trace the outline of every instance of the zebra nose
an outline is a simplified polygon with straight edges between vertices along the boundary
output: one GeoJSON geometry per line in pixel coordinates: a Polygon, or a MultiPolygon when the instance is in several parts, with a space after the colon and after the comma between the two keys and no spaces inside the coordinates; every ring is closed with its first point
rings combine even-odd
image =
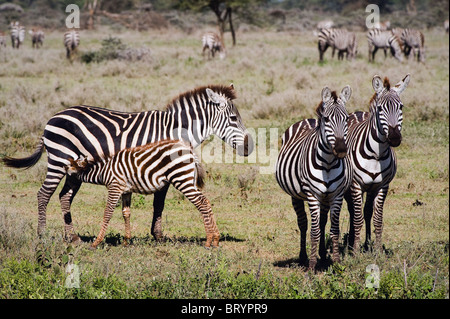
{"type": "Polygon", "coordinates": [[[244,138],[244,142],[243,145],[239,145],[237,148],[237,151],[240,156],[247,156],[253,152],[254,145],[253,140],[250,134],[247,133],[244,138]]]}
{"type": "Polygon", "coordinates": [[[336,157],[340,159],[344,158],[347,154],[347,146],[343,138],[336,138],[335,145],[333,149],[333,153],[336,157]]]}
{"type": "Polygon", "coordinates": [[[394,126],[396,127],[389,126],[388,131],[388,135],[387,140],[390,146],[395,147],[399,146],[400,145],[402,140],[402,136],[400,130],[400,126],[398,125],[394,126]]]}

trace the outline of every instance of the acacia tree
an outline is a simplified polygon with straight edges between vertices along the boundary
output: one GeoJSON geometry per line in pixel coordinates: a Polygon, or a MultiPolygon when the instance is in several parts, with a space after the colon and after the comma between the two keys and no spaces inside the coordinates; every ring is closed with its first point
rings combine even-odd
{"type": "Polygon", "coordinates": [[[174,6],[175,8],[183,10],[187,10],[200,11],[206,8],[208,8],[212,10],[216,16],[220,35],[223,41],[223,36],[227,23],[229,24],[230,30],[232,36],[233,44],[234,46],[236,43],[236,37],[233,22],[232,14],[234,10],[250,8],[251,6],[255,6],[267,2],[267,0],[182,0],[177,2],[174,6]]]}

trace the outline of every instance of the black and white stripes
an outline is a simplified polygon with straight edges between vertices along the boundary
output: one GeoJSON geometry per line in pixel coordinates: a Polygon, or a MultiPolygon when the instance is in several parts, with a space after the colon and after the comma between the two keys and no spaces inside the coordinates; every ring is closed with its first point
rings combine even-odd
{"type": "Polygon", "coordinates": [[[409,75],[392,87],[386,77],[384,81],[377,75],[373,78],[372,83],[375,93],[370,102],[370,112],[358,112],[351,114],[349,124],[349,133],[348,137],[349,155],[354,171],[354,177],[350,188],[345,195],[350,215],[350,229],[349,240],[350,246],[357,250],[360,242],[360,232],[363,222],[362,207],[363,193],[367,193],[364,209],[364,218],[366,225],[366,245],[371,241],[371,220],[373,215],[377,248],[381,246],[381,240],[383,224],[383,207],[390,183],[396,174],[397,162],[393,148],[400,145],[402,138],[401,132],[403,119],[402,112],[403,104],[399,95],[404,91],[410,80],[409,75]]]}
{"type": "Polygon", "coordinates": [[[346,142],[348,127],[347,123],[348,115],[345,106],[351,95],[351,88],[347,85],[338,97],[335,91],[331,92],[326,86],[322,91],[322,100],[317,109],[318,120],[306,120],[293,124],[285,133],[282,139],[282,144],[276,166],[276,179],[281,188],[292,197],[292,203],[296,212],[298,224],[301,234],[300,262],[305,263],[307,258],[306,249],[306,242],[307,220],[303,201],[308,201],[311,217],[311,254],[309,266],[312,270],[315,266],[317,261],[317,245],[320,236],[321,241],[319,253],[323,258],[326,254],[324,240],[325,227],[329,209],[331,213],[331,235],[333,243],[333,261],[339,261],[338,241],[339,235],[339,216],[344,194],[352,179],[352,167],[347,156],[347,146],[346,142]]]}
{"type": "Polygon", "coordinates": [[[219,55],[220,59],[224,59],[226,56],[226,51],[223,40],[222,39],[219,35],[213,32],[206,32],[202,37],[202,55],[204,56],[206,49],[208,52],[208,58],[214,57],[216,52],[219,52],[219,55]]]}
{"type": "MultiPolygon", "coordinates": [[[[45,146],[48,157],[47,176],[38,193],[38,233],[42,233],[46,225],[46,207],[51,197],[62,179],[66,174],[64,167],[70,164],[69,159],[76,159],[83,155],[90,160],[98,158],[108,158],[123,149],[146,144],[165,139],[180,139],[188,141],[195,148],[213,133],[237,150],[238,155],[246,156],[253,151],[253,141],[242,122],[240,115],[233,103],[235,97],[234,86],[230,86],[215,86],[201,87],[180,95],[170,103],[165,111],[152,111],[136,113],[119,112],[91,106],[75,106],[59,112],[49,120],[36,150],[31,156],[21,159],[4,157],[2,162],[11,167],[30,167],[37,163],[45,146]]],[[[77,183],[66,182],[59,196],[65,224],[65,233],[68,239],[79,240],[73,231],[70,207],[72,201],[81,185],[81,181],[77,183]]],[[[162,236],[160,224],[167,187],[155,194],[152,233],[157,239],[162,236]]]]}
{"type": "Polygon", "coordinates": [[[80,43],[80,39],[79,32],[73,29],[66,32],[65,31],[64,38],[64,45],[66,49],[66,56],[69,60],[73,59],[73,56],[77,49],[80,43]]]}
{"type": "Polygon", "coordinates": [[[16,22],[11,22],[10,27],[10,33],[11,37],[12,47],[18,49],[23,42],[25,37],[25,27],[21,25],[18,21],[14,21],[16,22]]]}
{"type": "Polygon", "coordinates": [[[403,59],[401,41],[392,31],[383,31],[379,29],[370,29],[367,35],[368,42],[369,62],[374,61],[376,53],[378,49],[383,49],[386,58],[388,48],[395,58],[401,62],[403,59]]]}
{"type": "Polygon", "coordinates": [[[209,202],[200,190],[203,184],[204,173],[198,159],[188,143],[177,140],[166,140],[137,147],[124,149],[111,157],[90,162],[83,156],[75,160],[69,159],[70,163],[66,168],[68,174],[68,178],[76,183],[78,179],[84,182],[105,185],[108,190],[108,199],[104,214],[103,223],[99,235],[91,246],[95,248],[103,239],[109,222],[120,196],[124,197],[123,214],[125,222],[125,242],[128,243],[131,237],[130,222],[130,211],[131,193],[152,194],[171,184],[192,202],[202,214],[207,235],[206,247],[218,246],[219,238],[219,232],[209,202]]]}
{"type": "Polygon", "coordinates": [[[320,30],[318,37],[319,39],[318,43],[319,53],[319,57],[320,61],[323,61],[323,55],[329,46],[332,47],[332,57],[334,57],[335,51],[338,50],[338,59],[342,60],[345,52],[347,60],[352,60],[356,57],[357,51],[357,44],[356,35],[352,32],[350,32],[345,29],[324,28],[320,30]]]}

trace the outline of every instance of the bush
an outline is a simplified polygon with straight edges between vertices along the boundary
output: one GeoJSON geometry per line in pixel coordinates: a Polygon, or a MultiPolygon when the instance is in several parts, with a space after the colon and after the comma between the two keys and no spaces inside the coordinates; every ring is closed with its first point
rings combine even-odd
{"type": "Polygon", "coordinates": [[[112,60],[117,59],[121,60],[134,61],[142,60],[150,57],[150,49],[144,47],[140,48],[128,48],[119,38],[111,37],[102,40],[102,48],[98,51],[90,51],[83,53],[81,57],[81,61],[87,63],[96,62],[98,63],[105,60],[112,60]]]}

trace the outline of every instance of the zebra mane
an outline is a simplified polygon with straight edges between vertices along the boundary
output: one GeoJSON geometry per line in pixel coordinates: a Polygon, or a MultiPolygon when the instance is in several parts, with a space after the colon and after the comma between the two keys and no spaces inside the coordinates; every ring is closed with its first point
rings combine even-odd
{"type": "Polygon", "coordinates": [[[184,98],[188,101],[193,97],[200,95],[201,96],[207,96],[206,89],[208,88],[219,94],[224,95],[228,99],[233,100],[236,98],[236,94],[232,86],[214,85],[204,86],[198,87],[192,90],[182,93],[175,98],[167,105],[166,109],[171,110],[176,109],[179,104],[178,101],[182,101],[184,98]]]}
{"type": "Polygon", "coordinates": [[[390,83],[388,78],[386,77],[385,76],[383,84],[387,91],[391,90],[390,89],[390,83]]]}

